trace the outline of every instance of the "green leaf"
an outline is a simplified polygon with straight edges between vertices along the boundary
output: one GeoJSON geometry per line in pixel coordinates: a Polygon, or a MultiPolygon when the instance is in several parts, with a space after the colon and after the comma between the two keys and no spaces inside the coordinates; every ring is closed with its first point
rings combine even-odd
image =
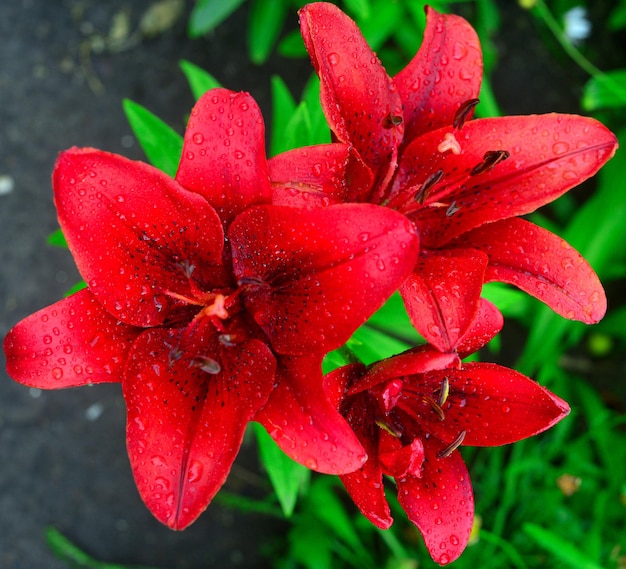
{"type": "Polygon", "coordinates": [[[527,523],[523,525],[523,531],[536,542],[539,546],[553,555],[553,557],[566,565],[575,569],[604,569],[590,558],[570,541],[565,539],[553,532],[545,529],[535,524],[527,523]]]}
{"type": "Polygon", "coordinates": [[[281,56],[292,58],[301,58],[307,56],[307,52],[299,30],[294,30],[287,34],[279,43],[277,51],[281,56]]]}
{"type": "Polygon", "coordinates": [[[152,164],[170,176],[174,177],[176,173],[182,152],[183,144],[183,138],[164,122],[142,106],[126,98],[123,102],[123,107],[131,127],[141,146],[152,164]]]}
{"type": "Polygon", "coordinates": [[[400,353],[414,346],[415,344],[390,336],[388,333],[378,330],[365,324],[356,331],[347,343],[348,348],[355,353],[359,360],[366,364],[370,364],[374,362],[400,353]]]}
{"type": "Polygon", "coordinates": [[[77,547],[54,527],[48,526],[45,530],[45,535],[48,546],[56,557],[76,569],[156,569],[150,567],[134,565],[125,565],[110,563],[106,563],[98,561],[89,556],[77,547]]]}
{"type": "Polygon", "coordinates": [[[285,134],[289,123],[296,110],[296,103],[287,86],[283,80],[278,76],[272,76],[271,80],[272,98],[272,121],[270,151],[272,155],[276,155],[289,149],[285,143],[285,134]]]}
{"type": "Polygon", "coordinates": [[[311,516],[307,516],[299,519],[298,524],[293,527],[289,533],[290,551],[289,557],[292,562],[297,562],[307,569],[332,569],[332,553],[331,549],[335,540],[333,536],[311,516]]]}
{"type": "Polygon", "coordinates": [[[55,246],[66,248],[68,247],[68,245],[62,230],[59,228],[52,233],[48,236],[47,241],[48,244],[55,246]]]}
{"type": "Polygon", "coordinates": [[[198,0],[191,12],[188,24],[188,33],[190,37],[195,38],[199,37],[207,33],[216,27],[221,23],[229,16],[242,4],[244,0],[198,0]]]}
{"type": "Polygon", "coordinates": [[[404,16],[399,3],[393,2],[386,0],[376,0],[371,10],[371,17],[363,20],[359,22],[359,26],[363,35],[373,50],[377,51],[392,35],[404,16]]]}
{"type": "Polygon", "coordinates": [[[585,84],[582,99],[582,106],[587,111],[593,111],[604,108],[614,108],[626,106],[626,68],[622,68],[605,73],[592,78],[585,84]]]}
{"type": "Polygon", "coordinates": [[[262,64],[267,60],[272,48],[278,39],[290,7],[287,0],[253,0],[248,23],[249,24],[248,39],[250,55],[251,60],[257,64],[262,64]]]}
{"type": "Polygon", "coordinates": [[[389,337],[398,339],[405,343],[413,345],[424,343],[424,339],[417,333],[410,320],[406,311],[403,301],[398,291],[392,295],[380,309],[367,321],[366,326],[376,329],[387,334],[389,337]]]}
{"type": "Polygon", "coordinates": [[[308,497],[310,505],[316,515],[327,527],[331,529],[331,533],[346,543],[356,552],[365,550],[352,521],[338,495],[336,490],[338,486],[336,480],[331,477],[315,478],[315,483],[311,486],[308,497]]]}
{"type": "Polygon", "coordinates": [[[347,8],[347,11],[351,13],[353,17],[357,20],[366,19],[370,17],[372,11],[371,6],[369,0],[344,0],[345,7],[347,8]]]}
{"type": "Polygon", "coordinates": [[[200,98],[203,94],[212,89],[221,87],[220,83],[210,74],[198,66],[186,60],[180,60],[179,65],[186,77],[193,95],[196,100],[200,98]]]}
{"type": "Polygon", "coordinates": [[[269,477],[285,516],[290,517],[293,513],[298,495],[302,488],[306,486],[310,477],[310,470],[290,459],[276,444],[272,438],[260,424],[252,423],[257,438],[260,457],[269,477]]]}
{"type": "Polygon", "coordinates": [[[83,289],[87,288],[87,285],[85,281],[81,280],[70,288],[65,294],[65,297],[71,296],[73,294],[83,289]]]}
{"type": "Polygon", "coordinates": [[[529,313],[532,301],[528,295],[516,288],[500,283],[492,282],[484,284],[481,296],[493,303],[502,313],[506,317],[521,319],[529,313]]]}

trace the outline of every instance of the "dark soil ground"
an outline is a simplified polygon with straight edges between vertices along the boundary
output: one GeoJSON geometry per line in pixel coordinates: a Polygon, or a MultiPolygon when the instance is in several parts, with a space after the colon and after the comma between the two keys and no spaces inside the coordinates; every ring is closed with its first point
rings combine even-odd
{"type": "MultiPolygon", "coordinates": [[[[49,179],[57,152],[71,146],[92,146],[143,160],[122,111],[121,100],[126,97],[140,102],[181,132],[193,100],[177,62],[183,57],[206,69],[230,89],[250,91],[269,114],[269,77],[276,72],[298,87],[310,73],[310,64],[277,58],[263,68],[249,65],[245,45],[246,12],[241,10],[209,38],[191,41],[184,34],[190,2],[180,20],[164,32],[123,49],[109,38],[115,17],[128,12],[132,30],[152,0],[11,0],[0,5],[0,175],[5,193],[0,194],[0,338],[21,318],[59,299],[79,279],[69,252],[46,245],[46,238],[57,226],[49,179]]],[[[124,448],[125,410],[118,384],[44,393],[17,385],[7,377],[2,364],[0,372],[0,569],[61,569],[66,566],[55,559],[44,542],[44,528],[52,524],[96,559],[121,563],[138,563],[166,568],[255,568],[270,567],[260,552],[281,533],[282,524],[251,514],[243,514],[214,503],[186,532],[174,533],[154,520],[137,494],[124,448]]],[[[500,67],[494,78],[496,93],[506,114],[577,110],[579,75],[548,56],[527,15],[517,8],[501,39],[500,67]]],[[[238,460],[226,487],[228,491],[264,495],[267,486],[250,445],[238,460]]]]}

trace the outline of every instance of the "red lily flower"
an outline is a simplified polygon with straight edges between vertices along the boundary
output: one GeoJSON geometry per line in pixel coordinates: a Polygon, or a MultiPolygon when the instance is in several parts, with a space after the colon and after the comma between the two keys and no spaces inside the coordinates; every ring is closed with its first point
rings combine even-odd
{"type": "Polygon", "coordinates": [[[495,280],[512,284],[545,302],[562,316],[590,323],[599,321],[607,307],[603,289],[593,270],[577,252],[552,233],[517,218],[553,200],[592,175],[613,155],[617,147],[616,137],[597,121],[579,116],[554,114],[469,120],[478,101],[482,72],[482,55],[477,35],[464,19],[427,8],[427,22],[423,44],[408,66],[391,79],[353,21],[334,5],[322,2],[307,5],[300,11],[301,33],[321,82],[321,103],[337,144],[296,150],[275,158],[269,163],[276,203],[297,203],[307,207],[350,201],[375,203],[399,210],[413,221],[421,238],[421,254],[414,272],[400,289],[414,326],[430,343],[447,352],[468,329],[477,312],[482,283],[495,280]],[[288,165],[299,159],[301,178],[294,178],[288,165]],[[335,180],[343,174],[345,180],[342,188],[335,180]]]}
{"type": "Polygon", "coordinates": [[[222,485],[238,452],[247,423],[263,408],[272,392],[291,394],[290,406],[268,413],[273,425],[288,419],[284,435],[298,431],[306,444],[290,446],[279,436],[290,456],[323,472],[346,472],[359,467],[365,459],[363,448],[343,418],[326,399],[321,388],[321,359],[324,353],[341,345],[393,292],[414,264],[418,247],[416,235],[403,215],[368,204],[347,204],[313,212],[268,204],[270,188],[264,149],[264,128],[259,108],[249,95],[220,89],[207,93],[193,109],[186,133],[182,160],[175,180],[148,165],[94,149],[74,149],[61,153],[53,174],[54,195],[60,224],[87,288],[24,319],[11,330],[4,342],[9,375],[23,384],[52,389],[104,382],[121,382],[127,409],[127,444],[132,467],[141,496],[156,517],[171,528],[182,529],[194,521],[222,485]]]}
{"type": "Polygon", "coordinates": [[[327,392],[341,410],[359,437],[368,454],[368,460],[358,471],[339,476],[348,492],[363,514],[377,527],[387,530],[393,522],[385,495],[383,474],[395,478],[400,503],[411,522],[417,526],[433,559],[443,565],[455,560],[467,545],[473,522],[474,508],[472,488],[468,471],[457,448],[462,445],[491,446],[508,444],[544,431],[566,416],[570,409],[565,402],[530,379],[512,370],[491,363],[461,363],[461,357],[477,349],[500,329],[496,325],[485,335],[470,334],[460,347],[460,355],[440,352],[430,345],[421,346],[368,367],[352,363],[325,376],[327,392]]]}

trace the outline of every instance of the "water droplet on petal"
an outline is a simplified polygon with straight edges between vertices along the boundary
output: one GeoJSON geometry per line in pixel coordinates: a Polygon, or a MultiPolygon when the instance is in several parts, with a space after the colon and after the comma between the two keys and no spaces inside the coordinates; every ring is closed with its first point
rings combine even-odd
{"type": "Polygon", "coordinates": [[[559,141],[554,144],[552,148],[554,154],[559,155],[566,153],[570,148],[570,147],[569,143],[563,141],[559,141]]]}
{"type": "Polygon", "coordinates": [[[63,371],[61,368],[57,367],[54,367],[51,372],[52,376],[55,380],[59,380],[62,379],[63,375],[63,371]]]}
{"type": "Polygon", "coordinates": [[[187,481],[191,483],[196,482],[201,478],[203,470],[203,464],[195,459],[189,467],[187,475],[187,481]]]}
{"type": "Polygon", "coordinates": [[[167,465],[165,458],[159,455],[155,455],[151,457],[151,461],[154,466],[161,467],[166,467],[167,465]]]}
{"type": "Polygon", "coordinates": [[[340,60],[340,56],[336,53],[330,53],[328,56],[328,60],[331,65],[335,65],[339,64],[340,60]]]}

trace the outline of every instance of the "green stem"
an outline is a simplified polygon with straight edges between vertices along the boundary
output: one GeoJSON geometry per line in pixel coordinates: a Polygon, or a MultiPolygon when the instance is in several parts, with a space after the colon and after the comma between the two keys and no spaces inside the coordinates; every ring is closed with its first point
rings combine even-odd
{"type": "Polygon", "coordinates": [[[589,75],[597,80],[602,82],[610,91],[622,100],[626,101],[626,91],[615,81],[599,69],[583,55],[571,42],[563,31],[561,27],[545,4],[543,0],[537,0],[533,12],[543,21],[553,34],[563,49],[574,62],[589,75]]]}

